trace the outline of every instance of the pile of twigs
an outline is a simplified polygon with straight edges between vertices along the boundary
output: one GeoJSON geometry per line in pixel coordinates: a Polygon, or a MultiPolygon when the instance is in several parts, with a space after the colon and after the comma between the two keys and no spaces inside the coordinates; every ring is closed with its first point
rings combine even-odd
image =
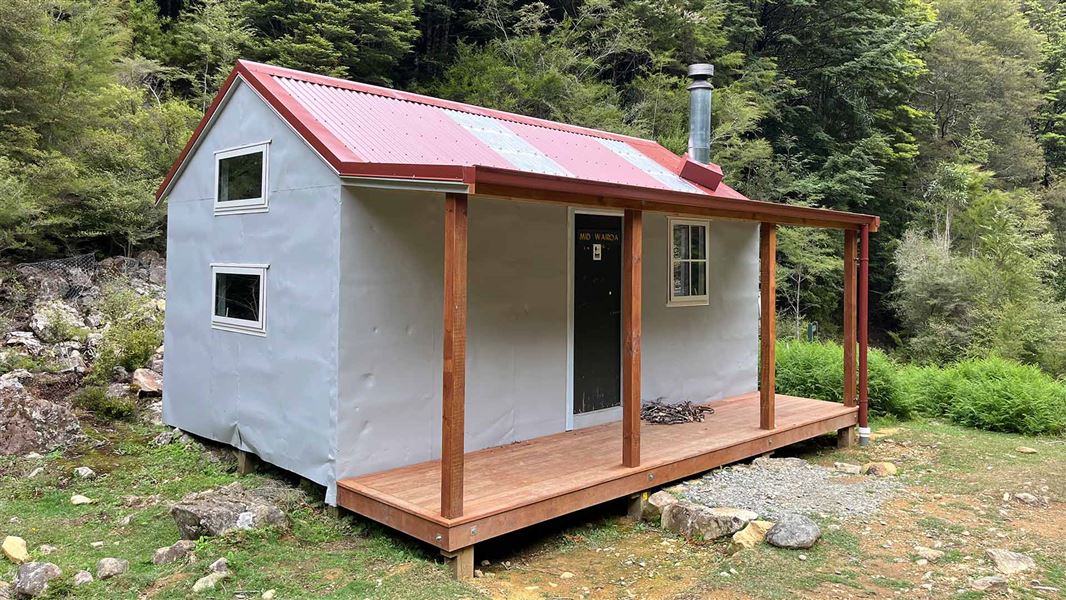
{"type": "Polygon", "coordinates": [[[649,423],[664,424],[675,424],[691,422],[703,422],[705,415],[714,414],[714,409],[708,406],[695,404],[690,401],[673,404],[663,403],[662,398],[642,403],[641,412],[641,419],[649,423]]]}

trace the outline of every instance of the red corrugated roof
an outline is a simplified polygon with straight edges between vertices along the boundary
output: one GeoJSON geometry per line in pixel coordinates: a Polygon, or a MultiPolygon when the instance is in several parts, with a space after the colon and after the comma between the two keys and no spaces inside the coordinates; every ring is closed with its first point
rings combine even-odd
{"type": "MultiPolygon", "coordinates": [[[[722,182],[719,167],[698,165],[649,140],[518,115],[415,94],[240,60],[156,194],[163,198],[185,160],[238,77],[256,90],[341,176],[405,178],[465,182],[475,186],[479,180],[514,186],[671,203],[681,206],[720,201],[730,204],[743,200],[745,210],[757,211],[759,206],[783,206],[749,200],[722,182]]],[[[821,214],[821,218],[849,214],[808,208],[821,214]]]]}

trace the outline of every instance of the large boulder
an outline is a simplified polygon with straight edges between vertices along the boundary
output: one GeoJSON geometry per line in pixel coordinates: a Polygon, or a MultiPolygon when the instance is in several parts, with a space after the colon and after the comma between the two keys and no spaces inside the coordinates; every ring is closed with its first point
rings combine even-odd
{"type": "Polygon", "coordinates": [[[662,528],[690,539],[707,541],[731,535],[742,529],[751,521],[758,518],[758,514],[749,510],[721,507],[713,508],[685,501],[667,505],[662,512],[662,528]]]}
{"type": "Polygon", "coordinates": [[[767,532],[765,541],[774,546],[792,549],[804,549],[812,547],[821,536],[820,528],[816,523],[807,517],[796,514],[785,514],[767,532]]]}
{"type": "Polygon", "coordinates": [[[18,569],[14,586],[17,597],[35,597],[41,595],[47,590],[49,582],[62,574],[61,569],[53,563],[41,562],[32,562],[21,565],[18,569]]]}
{"type": "Polygon", "coordinates": [[[13,347],[20,347],[27,353],[35,356],[40,355],[43,350],[43,345],[32,332],[26,331],[11,331],[6,337],[3,345],[13,347]]]}
{"type": "Polygon", "coordinates": [[[986,553],[995,565],[996,570],[1005,575],[1012,575],[1035,569],[1036,565],[1035,561],[1030,557],[1026,555],[1004,549],[986,549],[986,553]]]}
{"type": "Polygon", "coordinates": [[[216,536],[233,529],[249,529],[266,526],[288,527],[289,522],[284,512],[270,500],[270,492],[262,490],[245,490],[240,483],[232,483],[221,488],[189,494],[171,508],[170,512],[176,523],[182,539],[195,540],[205,536],[216,536]]]}
{"type": "Polygon", "coordinates": [[[72,339],[79,330],[84,331],[85,323],[78,311],[61,299],[37,303],[30,319],[30,327],[41,340],[52,343],[64,342],[72,339]]]}
{"type": "Polygon", "coordinates": [[[649,496],[642,508],[642,519],[646,521],[657,523],[661,523],[662,512],[667,506],[677,503],[678,499],[672,494],[663,490],[659,490],[649,496]]]}
{"type": "Polygon", "coordinates": [[[141,396],[160,395],[163,389],[163,379],[161,375],[149,369],[143,368],[139,368],[134,371],[131,379],[132,383],[136,385],[141,396]]]}
{"type": "Polygon", "coordinates": [[[129,564],[128,560],[108,557],[99,560],[96,566],[97,578],[102,580],[126,573],[129,569],[129,564]]]}
{"type": "Polygon", "coordinates": [[[25,454],[31,452],[45,453],[70,444],[80,438],[82,434],[78,420],[71,410],[65,406],[32,396],[17,379],[0,380],[0,454],[25,454]]]}

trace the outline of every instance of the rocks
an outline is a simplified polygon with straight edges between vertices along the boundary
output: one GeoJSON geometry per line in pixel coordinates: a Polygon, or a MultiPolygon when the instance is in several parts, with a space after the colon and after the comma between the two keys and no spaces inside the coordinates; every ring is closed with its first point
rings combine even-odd
{"type": "Polygon", "coordinates": [[[108,385],[105,395],[108,398],[117,399],[126,398],[131,394],[131,390],[128,384],[120,382],[116,382],[108,385]]]}
{"type": "Polygon", "coordinates": [[[79,494],[75,494],[71,496],[70,501],[71,504],[76,506],[80,505],[84,505],[93,503],[94,501],[86,496],[79,494]]]}
{"type": "Polygon", "coordinates": [[[161,375],[151,370],[143,368],[139,368],[134,371],[131,379],[133,384],[138,387],[138,394],[142,396],[161,395],[163,387],[163,380],[161,375]]]}
{"type": "Polygon", "coordinates": [[[198,593],[209,590],[214,589],[218,582],[229,576],[228,572],[212,572],[196,581],[192,589],[193,592],[198,593]]]}
{"type": "Polygon", "coordinates": [[[842,473],[856,475],[860,474],[862,472],[862,468],[860,465],[841,462],[834,462],[834,470],[842,473]]]}
{"type": "Polygon", "coordinates": [[[971,582],[971,587],[976,590],[984,592],[984,591],[1005,590],[1008,586],[1008,580],[1004,577],[1000,575],[995,575],[993,576],[987,576],[979,578],[971,582]]]}
{"type": "Polygon", "coordinates": [[[879,477],[884,477],[895,476],[897,473],[897,468],[893,463],[881,461],[883,462],[874,462],[868,463],[862,467],[862,473],[868,475],[879,477]]]}
{"type": "Polygon", "coordinates": [[[188,443],[192,441],[192,439],[178,428],[174,428],[163,432],[159,434],[148,443],[154,446],[165,446],[180,440],[183,443],[188,443]]]}
{"type": "Polygon", "coordinates": [[[165,264],[161,265],[153,265],[149,269],[148,278],[149,282],[158,285],[164,285],[166,282],[166,269],[165,264]]]}
{"type": "Polygon", "coordinates": [[[30,327],[42,341],[53,343],[62,342],[73,339],[80,331],[84,332],[85,324],[77,309],[60,300],[52,300],[40,303],[35,307],[29,323],[30,327]]]}
{"type": "Polygon", "coordinates": [[[33,597],[39,596],[47,590],[49,582],[62,574],[61,569],[55,564],[44,562],[30,562],[19,566],[14,585],[16,596],[33,597]]]}
{"type": "Polygon", "coordinates": [[[276,590],[270,589],[263,592],[261,596],[261,600],[273,600],[276,596],[276,590]]]}
{"type": "Polygon", "coordinates": [[[925,560],[929,562],[935,562],[943,557],[946,554],[942,551],[922,546],[917,546],[914,548],[914,552],[919,558],[919,560],[925,560]]]}
{"type": "Polygon", "coordinates": [[[0,454],[25,454],[32,451],[41,452],[48,452],[70,444],[79,439],[82,434],[79,422],[71,410],[66,406],[35,397],[16,379],[0,379],[0,454]]]}
{"type": "Polygon", "coordinates": [[[228,561],[225,557],[221,557],[208,566],[211,572],[228,572],[228,561]]]}
{"type": "Polygon", "coordinates": [[[793,549],[804,549],[812,547],[821,536],[821,531],[818,525],[807,517],[796,514],[788,514],[781,517],[775,525],[768,530],[766,537],[767,542],[777,547],[793,549]]]}
{"type": "Polygon", "coordinates": [[[1014,494],[1014,499],[1019,502],[1028,506],[1045,507],[1049,505],[1049,500],[1046,498],[1042,498],[1026,492],[1023,492],[1014,494]]]}
{"type": "Polygon", "coordinates": [[[734,553],[741,550],[754,548],[764,540],[769,529],[774,526],[774,522],[759,520],[753,520],[746,525],[743,529],[733,534],[732,538],[731,551],[734,553]]]}
{"type": "Polygon", "coordinates": [[[129,569],[129,563],[127,560],[108,557],[98,560],[96,567],[96,574],[97,578],[102,580],[126,573],[129,569]]]}
{"type": "Polygon", "coordinates": [[[86,466],[81,466],[74,469],[74,474],[78,477],[85,479],[93,479],[98,475],[90,467],[86,466]]]}
{"type": "Polygon", "coordinates": [[[1015,452],[1022,454],[1037,454],[1038,450],[1034,448],[1025,446],[1020,446],[1015,449],[1015,452]]]}
{"type": "Polygon", "coordinates": [[[8,334],[3,345],[14,347],[20,347],[30,354],[35,356],[40,355],[43,351],[43,346],[42,342],[38,340],[32,332],[26,331],[13,331],[8,334]]]}
{"type": "Polygon", "coordinates": [[[43,544],[38,547],[37,551],[42,555],[49,555],[53,553],[58,550],[58,547],[50,544],[43,544]]]}
{"type": "Polygon", "coordinates": [[[186,558],[196,548],[196,542],[189,540],[181,540],[168,547],[163,547],[156,550],[152,560],[153,564],[168,564],[186,558]]]}
{"type": "Polygon", "coordinates": [[[1005,575],[1011,575],[1031,570],[1036,568],[1035,560],[1023,554],[1003,549],[986,549],[986,553],[995,565],[996,570],[1005,575]]]}
{"type": "Polygon", "coordinates": [[[720,507],[712,508],[688,502],[681,501],[666,506],[662,513],[662,524],[663,528],[691,539],[707,541],[734,534],[742,529],[751,521],[758,517],[757,513],[748,510],[720,507]]]}
{"type": "Polygon", "coordinates": [[[833,469],[809,463],[799,458],[759,458],[750,465],[737,465],[713,471],[696,480],[691,480],[679,491],[680,499],[709,506],[734,506],[751,510],[771,521],[787,513],[819,515],[841,519],[872,516],[878,512],[882,504],[893,496],[903,486],[895,479],[868,477],[842,477],[833,469]]]}
{"type": "Polygon", "coordinates": [[[178,503],[172,507],[170,512],[176,523],[182,539],[194,540],[204,536],[219,535],[231,529],[248,529],[265,526],[288,527],[288,519],[282,510],[270,501],[258,490],[247,491],[238,483],[233,483],[217,489],[187,495],[178,503]]]}
{"type": "Polygon", "coordinates": [[[17,564],[27,563],[30,558],[25,540],[23,538],[15,536],[8,536],[4,538],[1,547],[4,555],[11,561],[17,564]]]}
{"type": "Polygon", "coordinates": [[[89,571],[81,570],[76,573],[73,579],[74,586],[79,586],[91,583],[95,580],[92,575],[89,571]]]}
{"type": "Polygon", "coordinates": [[[662,513],[666,506],[678,502],[677,498],[668,492],[660,490],[650,495],[644,505],[642,515],[642,519],[648,521],[657,523],[661,522],[662,513]]]}

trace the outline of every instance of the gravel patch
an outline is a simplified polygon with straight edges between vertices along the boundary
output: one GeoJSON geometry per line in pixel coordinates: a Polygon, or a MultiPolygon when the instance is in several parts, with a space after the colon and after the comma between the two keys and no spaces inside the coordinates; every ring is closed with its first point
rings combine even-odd
{"type": "Polygon", "coordinates": [[[892,497],[902,486],[892,479],[883,478],[847,476],[798,458],[758,458],[750,465],[740,465],[714,471],[700,478],[686,482],[680,495],[687,500],[713,507],[720,506],[748,509],[759,513],[761,517],[774,520],[788,513],[798,513],[810,516],[831,517],[843,520],[853,517],[868,517],[877,513],[884,502],[892,497]]]}

